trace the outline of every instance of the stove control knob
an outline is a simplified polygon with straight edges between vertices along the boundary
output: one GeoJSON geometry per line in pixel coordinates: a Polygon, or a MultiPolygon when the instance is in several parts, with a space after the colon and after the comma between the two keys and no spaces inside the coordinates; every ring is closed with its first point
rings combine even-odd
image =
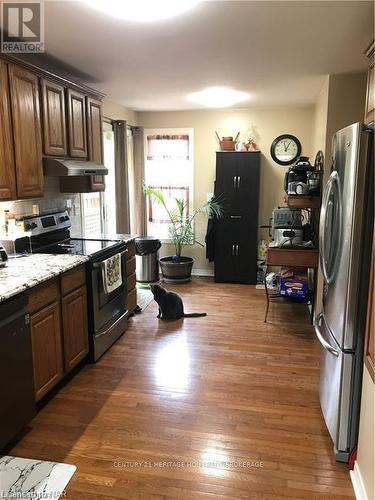
{"type": "Polygon", "coordinates": [[[60,222],[64,222],[69,220],[69,216],[65,215],[67,216],[62,216],[59,218],[60,222]]]}
{"type": "Polygon", "coordinates": [[[36,228],[37,228],[37,224],[34,222],[30,223],[26,223],[25,226],[25,230],[28,231],[32,230],[36,228]]]}

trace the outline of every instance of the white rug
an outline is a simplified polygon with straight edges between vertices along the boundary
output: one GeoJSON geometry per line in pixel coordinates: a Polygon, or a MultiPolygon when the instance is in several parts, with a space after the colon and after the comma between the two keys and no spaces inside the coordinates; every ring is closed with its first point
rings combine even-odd
{"type": "Polygon", "coordinates": [[[147,306],[151,303],[153,299],[153,295],[150,289],[148,288],[138,287],[137,290],[137,302],[138,306],[142,309],[142,311],[146,309],[147,306]]]}
{"type": "Polygon", "coordinates": [[[6,499],[25,498],[33,500],[40,500],[48,498],[55,499],[65,496],[64,491],[66,486],[77,469],[75,466],[67,464],[36,460],[20,458],[9,456],[4,456],[0,458],[0,499],[6,499]]]}

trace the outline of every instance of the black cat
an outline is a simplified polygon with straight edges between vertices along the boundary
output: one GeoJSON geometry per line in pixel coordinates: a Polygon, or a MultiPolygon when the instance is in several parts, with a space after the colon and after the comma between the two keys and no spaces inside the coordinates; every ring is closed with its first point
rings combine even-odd
{"type": "Polygon", "coordinates": [[[165,289],[159,285],[151,285],[150,288],[153,294],[154,298],[157,303],[159,307],[159,312],[157,317],[163,320],[176,320],[187,317],[202,317],[208,315],[205,313],[197,313],[185,314],[184,311],[183,302],[180,296],[173,292],[169,292],[165,289]]]}

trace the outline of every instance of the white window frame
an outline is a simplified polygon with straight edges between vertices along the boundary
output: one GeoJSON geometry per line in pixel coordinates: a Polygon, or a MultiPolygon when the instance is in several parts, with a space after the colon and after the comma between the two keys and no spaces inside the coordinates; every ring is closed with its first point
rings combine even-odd
{"type": "MultiPolygon", "coordinates": [[[[190,211],[194,210],[194,195],[195,169],[194,146],[194,128],[176,128],[172,127],[168,128],[144,128],[144,140],[145,162],[145,182],[147,186],[147,178],[146,174],[147,170],[147,135],[160,135],[167,134],[184,135],[189,135],[189,156],[191,163],[192,167],[191,172],[192,170],[191,188],[189,191],[189,205],[190,211]]],[[[170,237],[165,239],[161,239],[161,243],[171,243],[170,237]]],[[[148,222],[146,219],[146,227],[148,227],[148,222]]],[[[193,231],[194,229],[194,222],[193,220],[193,231]]],[[[190,243],[190,245],[194,245],[194,243],[190,243]]]]}

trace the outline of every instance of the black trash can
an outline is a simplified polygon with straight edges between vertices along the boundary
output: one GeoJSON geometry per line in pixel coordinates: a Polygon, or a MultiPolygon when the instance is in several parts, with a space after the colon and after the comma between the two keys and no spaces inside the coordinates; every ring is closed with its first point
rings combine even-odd
{"type": "Polygon", "coordinates": [[[152,237],[139,237],[135,239],[136,257],[136,278],[137,282],[142,284],[155,283],[159,281],[159,256],[158,252],[161,246],[161,242],[159,239],[152,237]]]}

